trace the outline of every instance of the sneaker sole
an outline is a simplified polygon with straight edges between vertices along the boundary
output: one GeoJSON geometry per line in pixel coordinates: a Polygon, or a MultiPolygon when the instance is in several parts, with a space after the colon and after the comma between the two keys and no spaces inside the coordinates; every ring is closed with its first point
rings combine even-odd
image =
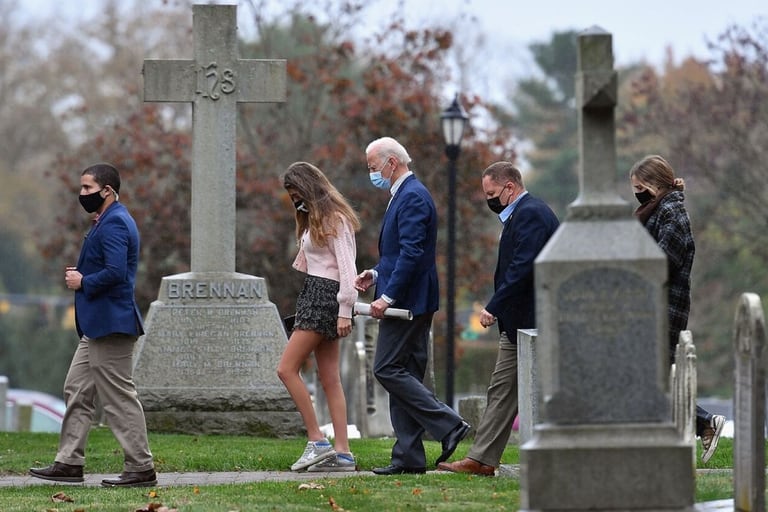
{"type": "Polygon", "coordinates": [[[330,451],[322,454],[314,458],[300,464],[297,463],[291,466],[291,471],[299,471],[304,470],[309,467],[325,460],[331,457],[336,455],[335,449],[330,451]]]}
{"type": "Polygon", "coordinates": [[[707,463],[710,459],[714,453],[718,445],[720,435],[722,431],[725,424],[725,420],[719,424],[718,429],[716,429],[709,448],[706,452],[702,454],[702,462],[707,463]]]}
{"type": "Polygon", "coordinates": [[[344,472],[354,472],[358,471],[357,466],[344,467],[328,468],[315,468],[312,466],[306,471],[309,472],[321,473],[344,472]]]}

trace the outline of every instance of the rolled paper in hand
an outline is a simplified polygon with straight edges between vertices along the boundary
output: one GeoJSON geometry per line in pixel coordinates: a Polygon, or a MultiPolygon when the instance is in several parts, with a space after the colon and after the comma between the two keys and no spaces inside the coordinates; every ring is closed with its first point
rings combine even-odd
{"type": "MultiPolygon", "coordinates": [[[[384,312],[384,317],[389,318],[395,318],[409,320],[414,319],[411,310],[388,307],[384,312]]],[[[353,314],[356,315],[371,316],[370,308],[370,304],[358,302],[355,302],[353,310],[353,314]]]]}

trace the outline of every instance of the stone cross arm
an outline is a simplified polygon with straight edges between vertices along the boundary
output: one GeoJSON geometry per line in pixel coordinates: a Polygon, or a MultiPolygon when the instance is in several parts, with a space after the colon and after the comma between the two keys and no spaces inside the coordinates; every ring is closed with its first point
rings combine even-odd
{"type": "Polygon", "coordinates": [[[145,59],[143,68],[144,82],[144,102],[194,102],[198,99],[209,98],[215,101],[222,95],[234,93],[234,101],[239,102],[284,102],[286,98],[286,61],[278,59],[242,59],[237,61],[235,69],[227,68],[220,70],[216,62],[212,62],[205,66],[194,60],[167,60],[145,59]]]}

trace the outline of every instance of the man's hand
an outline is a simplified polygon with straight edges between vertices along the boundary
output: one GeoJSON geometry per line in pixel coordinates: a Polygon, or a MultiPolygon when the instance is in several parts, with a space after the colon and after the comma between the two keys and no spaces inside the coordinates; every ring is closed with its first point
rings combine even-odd
{"type": "Polygon", "coordinates": [[[82,274],[73,267],[68,267],[65,271],[65,283],[67,287],[72,290],[77,290],[81,288],[82,284],[82,274]]]}
{"type": "Polygon", "coordinates": [[[371,317],[378,319],[384,319],[384,313],[389,306],[387,302],[380,298],[370,304],[370,313],[371,317]]]}
{"type": "Polygon", "coordinates": [[[486,328],[496,323],[497,318],[490,313],[484,308],[480,313],[480,324],[486,328]]]}
{"type": "Polygon", "coordinates": [[[373,272],[370,270],[366,270],[356,276],[354,284],[355,289],[361,292],[365,292],[373,283],[373,272]]]}

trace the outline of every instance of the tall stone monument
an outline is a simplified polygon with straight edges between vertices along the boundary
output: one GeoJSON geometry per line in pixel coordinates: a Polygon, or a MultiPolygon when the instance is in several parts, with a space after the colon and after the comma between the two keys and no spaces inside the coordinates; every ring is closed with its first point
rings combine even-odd
{"type": "Polygon", "coordinates": [[[144,60],[144,100],[150,102],[188,102],[193,104],[192,198],[191,211],[191,272],[162,278],[158,299],[152,303],[146,319],[146,333],[137,344],[134,374],[150,430],[195,433],[245,433],[270,436],[295,436],[303,431],[301,420],[275,371],[287,337],[277,309],[269,300],[264,278],[235,272],[236,119],[239,102],[283,102],[286,96],[285,60],[239,60],[235,5],[193,5],[194,60],[144,60]]]}
{"type": "Polygon", "coordinates": [[[612,36],[595,26],[579,34],[576,97],[579,110],[580,192],[566,219],[538,257],[535,268],[538,331],[537,348],[541,394],[540,423],[534,426],[532,438],[521,447],[521,509],[530,511],[687,510],[694,501],[694,470],[690,445],[683,442],[672,421],[667,389],[668,361],[666,257],[640,223],[632,215],[632,207],[618,195],[614,116],[617,94],[617,77],[613,67],[612,36]]]}

